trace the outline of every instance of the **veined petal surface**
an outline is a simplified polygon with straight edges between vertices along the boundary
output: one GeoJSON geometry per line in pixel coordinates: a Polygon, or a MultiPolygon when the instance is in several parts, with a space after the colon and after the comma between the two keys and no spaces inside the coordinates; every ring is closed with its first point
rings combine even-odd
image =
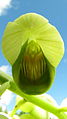
{"type": "Polygon", "coordinates": [[[62,39],[59,33],[55,27],[48,23],[47,25],[47,29],[45,32],[44,30],[40,33],[38,39],[37,37],[37,42],[40,46],[45,56],[50,63],[55,67],[57,67],[57,66],[60,62],[63,56],[64,52],[64,44],[62,39]]]}
{"type": "Polygon", "coordinates": [[[55,27],[49,24],[47,19],[40,15],[35,13],[28,13],[26,14],[21,16],[14,21],[13,22],[9,22],[6,28],[4,33],[2,45],[3,49],[3,52],[5,56],[10,63],[11,64],[13,65],[17,59],[20,53],[21,49],[26,41],[28,40],[28,43],[33,40],[40,46],[44,54],[44,55],[51,64],[55,67],[58,65],[63,56],[64,52],[64,45],[62,39],[60,35],[55,27]]]}

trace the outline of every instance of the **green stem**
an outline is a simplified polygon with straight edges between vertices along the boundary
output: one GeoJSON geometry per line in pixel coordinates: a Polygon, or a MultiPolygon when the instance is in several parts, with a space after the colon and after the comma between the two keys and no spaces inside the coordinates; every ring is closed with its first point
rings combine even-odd
{"type": "Polygon", "coordinates": [[[5,73],[0,70],[0,85],[8,81],[12,80],[12,77],[5,73]]]}
{"type": "Polygon", "coordinates": [[[67,112],[67,107],[62,107],[58,109],[60,110],[58,111],[63,112],[67,112]]]}
{"type": "Polygon", "coordinates": [[[22,92],[17,86],[14,82],[12,77],[8,75],[4,74],[6,73],[0,72],[0,81],[1,79],[0,84],[4,83],[4,82],[9,80],[10,78],[10,86],[9,90],[10,90],[19,95],[22,97],[23,97],[28,101],[40,107],[45,110],[47,110],[47,111],[52,113],[58,117],[60,119],[66,119],[67,117],[67,115],[65,113],[61,112],[59,112],[59,109],[48,102],[44,100],[43,100],[39,97],[31,95],[28,95],[22,92]]]}

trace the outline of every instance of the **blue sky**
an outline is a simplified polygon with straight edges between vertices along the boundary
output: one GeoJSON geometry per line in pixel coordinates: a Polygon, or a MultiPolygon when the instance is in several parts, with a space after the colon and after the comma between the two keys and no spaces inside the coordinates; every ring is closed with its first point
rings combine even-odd
{"type": "MultiPolygon", "coordinates": [[[[61,62],[57,68],[55,79],[54,83],[51,88],[47,93],[51,95],[55,100],[56,98],[57,103],[59,104],[61,103],[63,99],[67,97],[67,12],[66,14],[67,10],[67,0],[14,0],[10,1],[12,0],[6,0],[11,2],[7,5],[6,9],[3,8],[3,9],[0,8],[1,9],[0,17],[0,66],[7,65],[11,66],[10,65],[3,55],[1,49],[1,43],[4,30],[6,26],[9,21],[12,21],[21,15],[29,12],[33,12],[38,13],[42,15],[48,19],[49,19],[49,22],[55,26],[57,28],[61,35],[64,41],[65,47],[65,53],[63,58],[61,62]],[[3,10],[2,12],[1,10],[3,10]]],[[[0,0],[0,2],[2,1],[0,0]]],[[[2,0],[3,1],[5,0],[2,0]]]]}

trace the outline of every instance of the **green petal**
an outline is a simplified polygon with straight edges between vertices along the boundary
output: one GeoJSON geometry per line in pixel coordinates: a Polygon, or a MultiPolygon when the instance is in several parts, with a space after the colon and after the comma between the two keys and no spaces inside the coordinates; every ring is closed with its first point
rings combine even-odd
{"type": "MultiPolygon", "coordinates": [[[[33,13],[28,13],[30,14],[23,15],[17,19],[13,22],[9,22],[5,30],[2,43],[3,52],[8,61],[12,64],[14,64],[14,63],[18,56],[20,52],[21,48],[25,42],[26,40],[31,39],[32,39],[32,31],[35,31],[35,29],[39,29],[42,24],[43,27],[43,24],[48,22],[49,21],[40,15],[38,16],[37,14],[33,13]]],[[[35,35],[34,33],[34,37],[35,39],[35,35]]]]}
{"type": "Polygon", "coordinates": [[[59,64],[60,61],[63,56],[64,52],[64,45],[62,39],[60,35],[56,29],[56,28],[49,24],[47,19],[42,16],[38,14],[33,13],[30,13],[23,15],[18,18],[14,21],[9,23],[8,24],[4,33],[2,47],[3,45],[3,52],[5,56],[12,65],[14,64],[20,53],[22,47],[24,43],[28,40],[28,44],[31,40],[33,40],[39,44],[42,49],[43,52],[45,56],[51,64],[55,67],[59,64]]]}
{"type": "Polygon", "coordinates": [[[4,33],[2,45],[3,48],[3,52],[8,61],[12,64],[14,63],[18,56],[20,52],[21,48],[27,39],[26,36],[27,38],[27,33],[26,32],[22,32],[22,30],[18,27],[20,26],[13,22],[11,23],[12,22],[8,23],[8,24],[4,33]]]}
{"type": "Polygon", "coordinates": [[[56,28],[48,23],[47,25],[47,29],[45,32],[43,28],[43,30],[39,35],[38,39],[37,37],[37,42],[40,46],[41,47],[44,54],[48,61],[55,67],[59,64],[61,59],[62,59],[64,52],[64,44],[62,39],[59,33],[56,28]]]}

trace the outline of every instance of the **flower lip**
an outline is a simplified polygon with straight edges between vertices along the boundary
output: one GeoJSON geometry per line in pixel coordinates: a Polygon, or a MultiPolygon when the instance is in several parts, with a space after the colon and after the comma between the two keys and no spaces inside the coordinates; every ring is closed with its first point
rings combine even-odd
{"type": "Polygon", "coordinates": [[[12,72],[14,80],[20,89],[22,91],[27,94],[31,94],[29,95],[33,94],[31,95],[41,94],[47,91],[50,87],[54,80],[55,73],[55,69],[49,62],[45,57],[43,53],[43,52],[38,44],[36,44],[36,42],[31,41],[29,45],[28,40],[24,45],[21,50],[21,52],[18,58],[12,67],[12,72]],[[39,49],[37,50],[33,50],[34,52],[32,52],[32,51],[32,47],[34,49],[39,49]],[[33,53],[33,57],[32,54],[32,53],[33,53]]]}
{"type": "Polygon", "coordinates": [[[31,81],[36,82],[34,81],[38,82],[36,81],[42,78],[41,77],[44,75],[46,68],[46,62],[42,51],[39,45],[34,42],[31,41],[31,43],[29,43],[25,51],[24,55],[22,59],[21,64],[20,72],[22,72],[22,76],[23,74],[25,78],[31,81]]]}

